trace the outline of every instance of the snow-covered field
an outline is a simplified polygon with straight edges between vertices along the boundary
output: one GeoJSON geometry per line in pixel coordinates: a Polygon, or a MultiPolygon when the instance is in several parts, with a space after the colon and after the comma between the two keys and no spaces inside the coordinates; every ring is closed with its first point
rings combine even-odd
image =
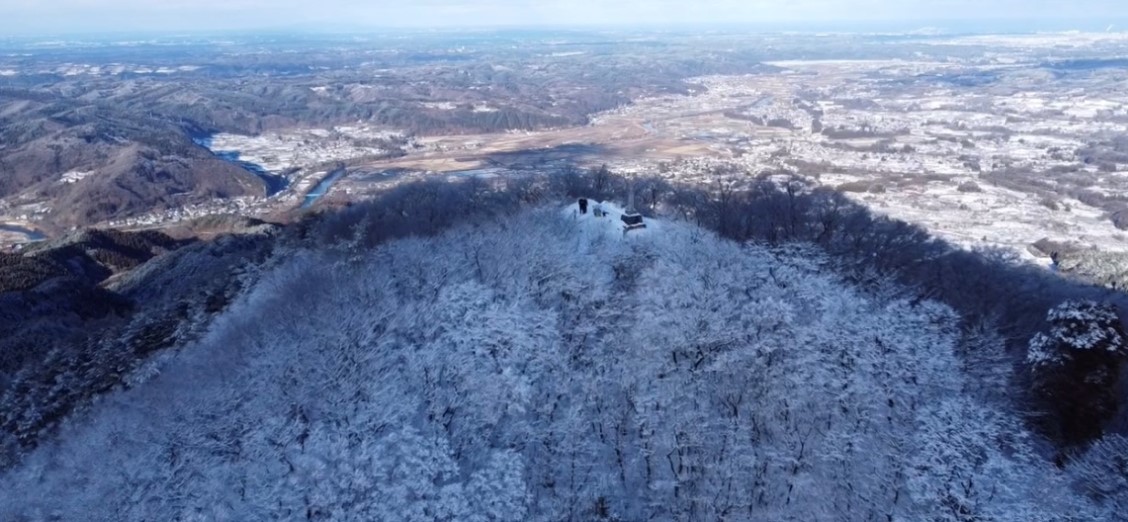
{"type": "MultiPolygon", "coordinates": [[[[1090,75],[1053,81],[1052,75],[1029,64],[977,65],[958,62],[886,60],[817,60],[772,62],[787,69],[783,74],[703,77],[691,80],[707,90],[686,96],[674,95],[647,99],[594,117],[593,125],[625,126],[629,121],[644,121],[648,132],[664,138],[709,142],[723,152],[713,159],[689,158],[666,168],[666,177],[709,184],[718,165],[733,165],[751,174],[772,170],[790,171],[832,188],[848,185],[881,187],[873,192],[850,190],[847,194],[878,212],[923,226],[937,235],[967,247],[1000,246],[1033,260],[1027,246],[1043,238],[1074,242],[1106,252],[1128,252],[1128,236],[1111,223],[1108,210],[1080,202],[1072,194],[1080,190],[1113,199],[1128,192],[1128,163],[1101,170],[1078,152],[1094,142],[1128,134],[1128,99],[1118,87],[1128,78],[1116,71],[1098,71],[1090,75]],[[732,110],[764,122],[774,119],[790,122],[790,130],[717,115],[732,110]],[[990,82],[991,89],[914,80],[921,77],[990,82]],[[1059,187],[1050,205],[1033,187],[1059,187]],[[1008,186],[992,184],[994,172],[1008,172],[1008,186]],[[979,192],[959,192],[960,183],[977,183],[979,192]],[[1017,186],[1024,175],[1031,191],[1017,186]],[[909,79],[922,85],[904,85],[909,79]]],[[[1026,37],[1039,42],[1126,40],[1125,34],[1102,36],[1065,34],[1026,37]]],[[[644,158],[622,158],[612,166],[629,172],[653,172],[655,165],[644,158]]],[[[986,41],[1014,43],[1027,40],[988,37],[986,41]]]]}
{"type": "Polygon", "coordinates": [[[1045,257],[1035,257],[1027,247],[1044,238],[1061,242],[1079,242],[1106,252],[1128,252],[1128,232],[1117,229],[1101,210],[1067,198],[1058,201],[1059,210],[1054,210],[1041,203],[1040,196],[999,187],[979,182],[982,192],[959,192],[956,182],[938,182],[914,189],[888,189],[883,193],[851,193],[850,197],[864,203],[877,212],[923,226],[938,236],[965,247],[1004,247],[1031,261],[1047,264],[1051,261],[1045,257]]]}
{"type": "Polygon", "coordinates": [[[66,184],[75,183],[95,173],[94,171],[69,171],[61,175],[60,182],[66,184]]]}
{"type": "MultiPolygon", "coordinates": [[[[1102,44],[1128,44],[1128,32],[1119,31],[1095,32],[1065,31],[1067,32],[1048,32],[1033,34],[993,35],[973,35],[939,39],[922,39],[921,43],[931,45],[956,46],[979,45],[997,48],[1001,47],[1018,49],[1028,51],[1033,49],[1084,48],[1102,44]]],[[[1108,29],[1115,29],[1113,25],[1108,29]]]]}
{"type": "Polygon", "coordinates": [[[309,129],[267,133],[257,136],[252,136],[224,133],[213,136],[210,148],[217,152],[238,152],[242,160],[257,164],[269,171],[277,173],[290,169],[303,169],[318,165],[357,158],[387,154],[390,150],[376,145],[370,140],[385,140],[397,138],[403,134],[397,131],[363,126],[339,126],[331,129],[309,129]]]}

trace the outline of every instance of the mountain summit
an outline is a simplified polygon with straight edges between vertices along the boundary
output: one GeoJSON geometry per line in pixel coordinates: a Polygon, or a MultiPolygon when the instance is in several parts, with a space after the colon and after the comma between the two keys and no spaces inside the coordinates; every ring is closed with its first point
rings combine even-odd
{"type": "Polygon", "coordinates": [[[944,305],[883,290],[855,288],[835,274],[834,261],[812,247],[769,248],[725,240],[693,225],[650,219],[647,229],[623,234],[613,205],[602,219],[571,205],[515,213],[486,224],[458,226],[435,237],[398,239],[372,249],[346,244],[330,249],[288,251],[216,318],[207,333],[156,357],[126,378],[127,384],[68,420],[57,439],[40,446],[0,477],[0,511],[5,519],[116,520],[712,520],[924,519],[949,512],[951,519],[1033,520],[1096,509],[1070,493],[1063,474],[1034,455],[1030,436],[1017,418],[968,390],[977,385],[960,370],[958,316],[944,305]]]}

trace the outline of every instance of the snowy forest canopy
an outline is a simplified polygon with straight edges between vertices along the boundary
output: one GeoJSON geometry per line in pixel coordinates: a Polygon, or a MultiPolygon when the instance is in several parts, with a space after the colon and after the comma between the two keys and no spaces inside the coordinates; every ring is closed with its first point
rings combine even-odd
{"type": "MultiPolygon", "coordinates": [[[[1116,434],[1123,335],[1115,309],[1092,290],[1017,271],[1022,291],[1042,290],[1023,307],[1003,309],[960,290],[976,272],[943,273],[953,253],[897,223],[863,219],[847,210],[827,215],[824,196],[769,183],[737,196],[666,192],[641,202],[649,211],[673,215],[625,238],[614,219],[599,220],[553,204],[517,211],[514,201],[484,204],[480,186],[467,206],[508,210],[446,229],[460,214],[435,186],[328,218],[304,231],[316,239],[281,245],[207,327],[125,370],[120,385],[71,414],[56,433],[22,449],[0,478],[0,515],[22,520],[1110,520],[1128,506],[1123,438],[1116,434]],[[935,280],[952,282],[947,294],[932,288],[935,280]],[[418,210],[407,224],[398,205],[418,210]],[[421,230],[436,235],[387,240],[421,230]]],[[[46,378],[29,371],[2,381],[27,384],[35,376],[55,389],[26,395],[44,402],[12,408],[15,385],[4,394],[7,447],[31,439],[37,408],[82,380],[78,371],[46,378]]],[[[614,192],[594,173],[561,192],[614,192]]],[[[532,186],[518,189],[518,200],[543,200],[532,186]]],[[[978,252],[968,263],[1002,263],[978,252]]],[[[994,304],[1015,298],[996,291],[994,304]]]]}

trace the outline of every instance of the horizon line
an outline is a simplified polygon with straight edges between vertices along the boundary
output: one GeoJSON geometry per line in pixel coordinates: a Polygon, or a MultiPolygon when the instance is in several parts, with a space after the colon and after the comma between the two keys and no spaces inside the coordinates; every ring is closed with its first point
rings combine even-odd
{"type": "MultiPolygon", "coordinates": [[[[817,22],[789,23],[764,22],[760,23],[676,23],[528,24],[479,24],[424,26],[401,25],[329,26],[309,26],[294,24],[238,28],[158,29],[73,29],[54,31],[9,32],[0,36],[0,41],[20,41],[54,38],[82,38],[99,39],[117,37],[147,37],[186,38],[206,36],[262,35],[327,36],[373,36],[374,32],[397,34],[447,34],[553,32],[587,34],[635,32],[642,33],[684,33],[698,31],[735,34],[762,35],[796,34],[805,35],[910,36],[930,37],[982,35],[1095,34],[1118,34],[1128,32],[1128,19],[1122,23],[1106,21],[1085,23],[1090,27],[1066,24],[1053,27],[1036,27],[1026,21],[970,20],[938,20],[934,21],[881,21],[857,23],[827,23],[817,22]]],[[[1052,20],[1060,25],[1063,20],[1052,20]]]]}

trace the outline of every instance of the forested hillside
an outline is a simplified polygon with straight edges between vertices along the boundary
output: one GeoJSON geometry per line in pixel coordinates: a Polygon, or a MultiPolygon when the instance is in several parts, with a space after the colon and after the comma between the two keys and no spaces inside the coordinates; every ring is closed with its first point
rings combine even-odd
{"type": "MultiPolygon", "coordinates": [[[[375,213],[361,216],[336,237],[285,245],[254,283],[213,319],[206,333],[154,356],[124,378],[127,385],[101,397],[0,477],[0,519],[15,520],[1110,520],[1123,500],[1122,439],[1110,435],[1082,458],[1056,467],[1044,439],[1017,413],[1006,337],[991,329],[972,330],[963,314],[907,285],[905,273],[881,273],[874,264],[864,279],[851,258],[827,255],[834,242],[734,242],[690,223],[652,219],[648,229],[623,237],[618,224],[551,205],[461,225],[432,237],[370,241],[393,229],[375,213]]],[[[1080,375],[1109,362],[1059,350],[1104,349],[1115,362],[1118,322],[1103,309],[1081,307],[1049,316],[1054,328],[1036,339],[1037,368],[1066,367],[1080,375]],[[1088,316],[1102,318],[1080,345],[1088,316]]],[[[416,213],[411,219],[436,223],[448,218],[416,213]]],[[[385,200],[387,216],[400,214],[385,200]]]]}

